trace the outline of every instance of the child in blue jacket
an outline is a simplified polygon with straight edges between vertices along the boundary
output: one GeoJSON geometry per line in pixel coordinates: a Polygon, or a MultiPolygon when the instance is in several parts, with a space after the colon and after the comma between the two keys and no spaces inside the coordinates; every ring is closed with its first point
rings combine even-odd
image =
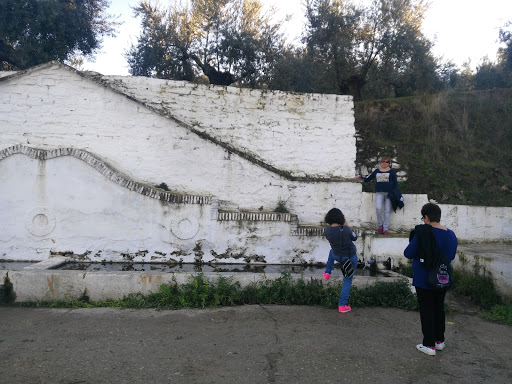
{"type": "MultiPolygon", "coordinates": [[[[330,226],[324,229],[324,235],[331,245],[331,249],[324,274],[324,279],[328,280],[334,267],[334,260],[343,264],[348,260],[350,260],[354,269],[357,267],[357,249],[353,242],[357,239],[357,235],[349,228],[342,212],[338,208],[333,208],[325,215],[325,222],[330,226]]],[[[347,305],[348,300],[352,283],[353,275],[349,277],[343,277],[343,283],[338,305],[339,312],[345,313],[351,311],[351,307],[347,305]]]]}
{"type": "Polygon", "coordinates": [[[457,247],[457,239],[454,232],[440,224],[441,210],[437,204],[427,203],[420,209],[424,225],[416,226],[414,234],[404,252],[405,258],[412,259],[413,277],[413,285],[416,290],[420,313],[421,328],[423,335],[423,342],[415,347],[420,351],[428,355],[435,356],[436,352],[445,349],[445,317],[444,304],[446,289],[440,290],[435,290],[428,284],[428,269],[424,265],[431,261],[434,253],[439,247],[444,251],[448,265],[454,259],[457,247]]]}

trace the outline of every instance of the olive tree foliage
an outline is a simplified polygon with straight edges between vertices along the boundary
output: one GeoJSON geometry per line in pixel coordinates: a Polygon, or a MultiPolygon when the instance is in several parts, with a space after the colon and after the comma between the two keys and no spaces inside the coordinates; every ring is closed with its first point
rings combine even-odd
{"type": "Polygon", "coordinates": [[[512,87],[512,21],[508,21],[504,27],[500,28],[499,36],[501,44],[504,44],[504,47],[500,47],[498,51],[498,64],[503,74],[504,79],[508,87],[512,87]]]}
{"type": "Polygon", "coordinates": [[[137,41],[126,54],[131,74],[161,78],[193,81],[206,77],[211,84],[228,85],[235,83],[254,87],[267,85],[270,79],[274,62],[278,59],[284,43],[279,23],[273,23],[270,13],[264,14],[260,0],[190,0],[184,4],[175,2],[166,8],[161,8],[150,1],[143,0],[134,9],[136,15],[141,17],[142,32],[137,41]]]}
{"type": "Polygon", "coordinates": [[[512,22],[508,21],[504,26],[500,28],[499,35],[499,42],[504,45],[498,49],[497,56],[497,62],[492,61],[487,57],[482,58],[478,66],[477,64],[476,72],[472,77],[472,84],[476,90],[512,87],[512,30],[509,28],[512,26],[512,22]]]}
{"type": "Polygon", "coordinates": [[[499,35],[501,43],[505,44],[505,47],[500,47],[498,51],[499,60],[505,68],[508,71],[512,72],[512,21],[508,21],[504,27],[500,28],[499,35]]]}
{"type": "Polygon", "coordinates": [[[9,70],[19,70],[53,60],[63,61],[70,60],[78,56],[87,57],[92,57],[100,47],[104,36],[115,36],[115,29],[119,24],[114,16],[106,12],[110,2],[106,0],[0,0],[0,69],[9,70]]]}
{"type": "Polygon", "coordinates": [[[424,0],[374,0],[369,6],[357,5],[348,0],[306,0],[306,14],[307,22],[304,40],[307,50],[305,59],[313,72],[317,74],[314,92],[329,92],[354,95],[355,100],[360,100],[364,94],[364,89],[371,89],[368,93],[374,97],[399,96],[428,89],[435,80],[436,62],[431,53],[431,44],[421,32],[421,26],[427,6],[424,0]]]}

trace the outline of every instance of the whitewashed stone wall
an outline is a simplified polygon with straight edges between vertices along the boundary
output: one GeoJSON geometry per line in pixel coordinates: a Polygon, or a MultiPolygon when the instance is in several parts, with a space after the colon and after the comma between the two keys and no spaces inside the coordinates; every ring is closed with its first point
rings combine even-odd
{"type": "Polygon", "coordinates": [[[21,260],[45,260],[52,254],[68,255],[79,260],[100,261],[258,263],[280,264],[285,263],[314,263],[324,260],[329,250],[327,242],[319,236],[301,236],[297,226],[297,216],[292,214],[227,212],[219,211],[217,200],[208,197],[176,195],[152,189],[133,182],[112,170],[100,160],[83,151],[75,150],[45,152],[22,148],[20,152],[0,158],[0,215],[4,218],[0,223],[0,259],[21,260]]]}
{"type": "Polygon", "coordinates": [[[251,156],[293,176],[304,177],[351,178],[355,177],[355,162],[356,154],[353,104],[351,96],[316,94],[296,94],[277,91],[255,90],[241,88],[200,85],[182,81],[161,80],[142,77],[101,76],[100,81],[128,95],[165,114],[169,114],[191,126],[195,129],[232,146],[251,156]]]}
{"type": "MultiPolygon", "coordinates": [[[[179,82],[157,82],[146,79],[110,79],[84,76],[63,65],[52,63],[0,79],[0,216],[0,259],[44,260],[54,253],[72,253],[74,257],[95,260],[172,261],[297,263],[325,261],[328,250],[320,225],[326,212],[333,207],[342,208],[352,228],[375,229],[374,194],[361,193],[361,184],[348,179],[354,172],[355,146],[351,142],[348,125],[353,117],[351,100],[329,96],[288,94],[190,85],[179,82]],[[164,181],[174,193],[165,193],[151,187],[164,181]],[[283,201],[291,214],[270,213],[283,201]],[[325,134],[320,133],[320,119],[325,119],[325,134]],[[151,101],[150,92],[156,92],[155,101],[151,101]],[[340,158],[326,151],[334,149],[340,158]]],[[[462,241],[512,240],[512,209],[451,206],[442,206],[444,223],[454,230],[462,241]]],[[[426,195],[407,195],[405,209],[392,215],[391,229],[407,232],[418,223],[420,207],[427,201],[426,195]]],[[[357,244],[360,254],[375,252],[360,239],[357,244]]]]}
{"type": "MultiPolygon", "coordinates": [[[[487,207],[443,204],[439,204],[442,212],[441,224],[454,231],[459,239],[468,242],[506,241],[512,239],[512,207],[487,207]]],[[[421,207],[429,201],[427,195],[423,194],[416,195],[404,195],[404,208],[391,213],[390,230],[408,233],[416,225],[422,224],[421,217],[421,207]]],[[[369,228],[374,228],[376,223],[375,194],[371,193],[362,193],[362,204],[360,225],[369,228]]]]}
{"type": "MultiPolygon", "coordinates": [[[[317,181],[314,177],[308,182],[287,178],[262,166],[256,162],[199,136],[175,120],[163,117],[133,100],[117,93],[108,87],[104,87],[59,64],[37,67],[13,78],[5,78],[0,85],[0,117],[2,149],[19,144],[41,149],[76,148],[87,150],[99,157],[134,180],[153,185],[165,182],[171,190],[179,193],[214,196],[236,208],[254,210],[261,208],[266,211],[273,210],[281,200],[296,213],[302,223],[317,223],[321,221],[327,207],[335,206],[342,197],[344,207],[354,217],[358,216],[360,203],[359,192],[361,188],[357,183],[334,181],[317,181]]],[[[355,153],[355,148],[346,151],[355,153]]],[[[282,153],[282,148],[276,151],[282,153]]]]}

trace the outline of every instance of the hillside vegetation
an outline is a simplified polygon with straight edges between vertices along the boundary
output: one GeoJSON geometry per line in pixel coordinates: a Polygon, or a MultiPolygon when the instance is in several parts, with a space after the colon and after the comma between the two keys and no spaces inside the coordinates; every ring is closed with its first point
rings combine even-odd
{"type": "MultiPolygon", "coordinates": [[[[407,180],[400,183],[401,193],[427,193],[428,197],[441,203],[492,206],[512,206],[512,89],[437,94],[414,97],[359,102],[355,104],[355,127],[360,138],[358,142],[357,166],[365,165],[370,169],[375,168],[376,156],[388,154],[397,161],[401,169],[407,173],[407,180]]],[[[374,191],[370,182],[364,186],[364,191],[374,191]]]]}

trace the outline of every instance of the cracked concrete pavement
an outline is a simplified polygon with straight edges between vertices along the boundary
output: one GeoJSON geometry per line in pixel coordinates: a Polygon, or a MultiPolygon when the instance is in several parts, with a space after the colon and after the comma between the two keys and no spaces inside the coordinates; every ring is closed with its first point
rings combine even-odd
{"type": "Polygon", "coordinates": [[[335,310],[318,307],[256,305],[218,309],[163,311],[105,308],[83,309],[55,309],[0,307],[0,383],[299,383],[335,383],[340,382],[363,383],[512,383],[512,327],[491,323],[480,318],[472,311],[458,310],[447,315],[446,349],[432,357],[416,351],[415,345],[421,342],[419,313],[389,308],[354,308],[351,313],[340,314],[335,310]]]}

